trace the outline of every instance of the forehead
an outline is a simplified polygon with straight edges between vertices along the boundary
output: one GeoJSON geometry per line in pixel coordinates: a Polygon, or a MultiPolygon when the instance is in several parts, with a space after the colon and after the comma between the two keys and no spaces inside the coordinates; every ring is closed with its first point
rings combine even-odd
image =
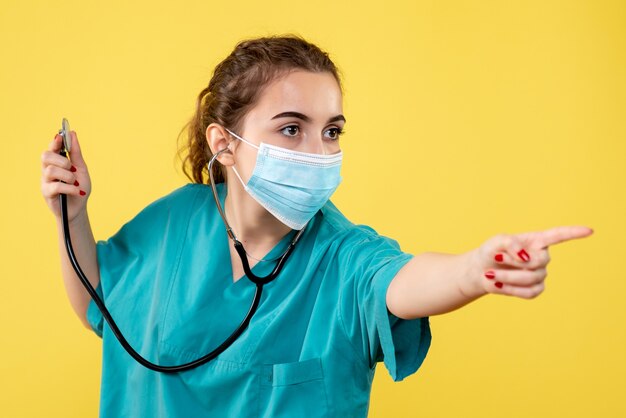
{"type": "Polygon", "coordinates": [[[342,96],[338,82],[330,72],[313,72],[297,70],[289,72],[270,83],[263,89],[255,107],[250,112],[250,116],[254,118],[259,117],[265,119],[271,119],[274,115],[286,111],[296,111],[306,114],[314,120],[318,119],[326,121],[328,117],[342,113],[342,96]]]}

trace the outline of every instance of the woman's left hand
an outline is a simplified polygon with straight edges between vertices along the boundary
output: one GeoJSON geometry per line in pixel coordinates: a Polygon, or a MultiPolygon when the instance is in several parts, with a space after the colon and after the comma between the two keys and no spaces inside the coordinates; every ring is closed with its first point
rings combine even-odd
{"type": "MultiPolygon", "coordinates": [[[[544,281],[547,274],[546,267],[550,260],[548,252],[548,246],[574,239],[586,237],[593,233],[593,229],[583,226],[561,226],[542,231],[517,234],[499,234],[489,239],[482,245],[473,251],[472,258],[471,288],[478,288],[481,293],[497,293],[529,299],[536,297],[544,290],[544,281]]],[[[475,293],[470,290],[461,290],[465,293],[475,293]]]]}

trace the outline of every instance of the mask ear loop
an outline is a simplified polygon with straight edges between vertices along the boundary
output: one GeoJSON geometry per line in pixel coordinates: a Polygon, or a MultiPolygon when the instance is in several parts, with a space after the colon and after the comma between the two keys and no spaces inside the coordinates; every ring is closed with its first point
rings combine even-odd
{"type": "Polygon", "coordinates": [[[257,149],[258,150],[261,148],[238,135],[226,128],[225,128],[227,132],[228,132],[235,137],[240,140],[257,149]]]}
{"type": "MultiPolygon", "coordinates": [[[[257,150],[261,148],[251,143],[233,132],[226,128],[225,128],[227,132],[228,132],[235,137],[240,140],[257,149],[257,150]]],[[[238,172],[238,171],[233,165],[233,170],[243,187],[245,188],[247,187],[242,178],[238,172]]],[[[266,261],[264,260],[260,260],[256,258],[251,256],[254,259],[258,261],[266,261]]],[[[230,144],[234,143],[232,141],[227,147],[228,150],[230,148],[230,144]]]]}

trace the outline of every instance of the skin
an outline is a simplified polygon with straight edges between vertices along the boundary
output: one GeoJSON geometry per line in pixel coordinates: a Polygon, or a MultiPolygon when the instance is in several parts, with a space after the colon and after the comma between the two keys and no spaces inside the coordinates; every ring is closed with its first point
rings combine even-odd
{"type": "MultiPolygon", "coordinates": [[[[490,293],[530,299],[543,293],[549,260],[548,248],[552,245],[589,236],[594,230],[585,226],[560,226],[543,231],[497,235],[488,239],[480,246],[460,255],[429,252],[416,255],[398,273],[389,286],[386,299],[389,312],[401,318],[410,319],[449,312],[490,293]],[[517,253],[523,248],[531,259],[525,262],[517,253]],[[491,270],[495,276],[492,280],[484,275],[491,270]],[[496,254],[502,254],[502,261],[496,261],[496,254]]],[[[265,86],[256,104],[244,117],[242,129],[237,134],[258,146],[262,142],[307,153],[330,154],[339,152],[338,132],[345,126],[345,120],[329,121],[343,114],[341,89],[331,73],[315,73],[298,70],[289,72],[265,86]],[[307,115],[307,121],[294,116],[273,119],[275,115],[290,111],[307,115]]],[[[76,276],[65,253],[58,201],[58,193],[67,193],[70,229],[78,259],[94,287],[100,282],[94,240],[86,210],[86,203],[91,191],[91,184],[86,164],[82,156],[76,133],[72,131],[71,162],[57,154],[61,148],[61,137],[57,135],[43,154],[41,186],[43,196],[57,220],[62,270],[67,293],[74,310],[87,328],[86,311],[90,297],[76,276]]],[[[235,166],[245,183],[250,178],[256,161],[257,150],[232,136],[220,124],[210,124],[206,130],[206,140],[214,153],[228,146],[230,152],[222,153],[218,159],[227,168],[227,194],[225,208],[227,219],[249,254],[262,259],[291,229],[276,219],[246,192],[233,171],[235,166]]],[[[243,276],[241,262],[231,243],[231,258],[234,282],[243,276]]],[[[258,261],[249,257],[250,266],[258,261]]]]}
{"type": "Polygon", "coordinates": [[[63,280],[70,303],[78,317],[86,328],[91,328],[86,319],[86,311],[91,298],[75,273],[68,258],[65,248],[58,195],[64,192],[68,197],[68,217],[70,232],[75,253],[85,274],[95,289],[99,283],[100,279],[96,253],[96,246],[86,209],[86,203],[91,191],[91,183],[87,167],[82,155],[76,132],[70,131],[71,142],[70,161],[58,154],[62,147],[62,141],[61,136],[57,134],[41,156],[42,167],[41,190],[44,198],[53,213],[57,224],[58,242],[63,280]]]}

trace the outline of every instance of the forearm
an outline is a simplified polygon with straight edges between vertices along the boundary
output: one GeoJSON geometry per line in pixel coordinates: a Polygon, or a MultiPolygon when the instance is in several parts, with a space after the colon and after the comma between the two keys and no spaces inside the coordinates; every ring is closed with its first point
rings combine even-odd
{"type": "MultiPolygon", "coordinates": [[[[86,211],[74,219],[70,224],[70,232],[73,249],[81,268],[95,289],[100,281],[97,261],[95,240],[90,225],[87,213],[86,211]]],[[[60,219],[57,219],[57,226],[58,232],[62,274],[66,291],[72,307],[85,327],[90,327],[86,318],[86,313],[91,297],[78,277],[74,270],[68,257],[67,251],[65,246],[62,223],[60,219]]]]}
{"type": "Polygon", "coordinates": [[[400,318],[410,319],[441,314],[455,310],[479,298],[487,292],[479,286],[477,274],[479,274],[474,267],[474,251],[461,254],[449,254],[428,252],[417,255],[400,270],[389,286],[386,298],[389,311],[400,318]]]}

